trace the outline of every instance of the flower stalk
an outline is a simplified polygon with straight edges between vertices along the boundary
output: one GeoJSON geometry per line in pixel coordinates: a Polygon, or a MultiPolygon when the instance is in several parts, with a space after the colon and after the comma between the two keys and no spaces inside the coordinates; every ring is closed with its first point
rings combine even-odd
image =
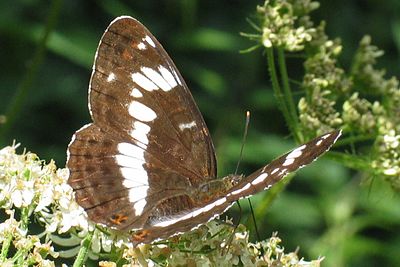
{"type": "Polygon", "coordinates": [[[292,121],[292,117],[287,104],[285,100],[285,95],[282,90],[281,87],[278,77],[277,71],[275,63],[274,52],[273,48],[266,48],[267,61],[268,65],[268,70],[270,75],[273,91],[274,89],[274,94],[276,99],[278,103],[278,106],[281,110],[289,128],[290,128],[292,133],[295,133],[294,124],[292,121]]]}
{"type": "Polygon", "coordinates": [[[92,245],[92,241],[94,234],[95,230],[91,230],[93,231],[89,231],[85,238],[84,238],[82,242],[81,247],[76,258],[74,262],[73,267],[79,267],[84,266],[86,260],[91,246],[92,245]]]}

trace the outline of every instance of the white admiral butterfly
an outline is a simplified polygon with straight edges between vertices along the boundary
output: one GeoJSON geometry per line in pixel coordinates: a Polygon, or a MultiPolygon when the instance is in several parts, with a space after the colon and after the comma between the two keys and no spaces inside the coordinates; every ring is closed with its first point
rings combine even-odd
{"type": "Polygon", "coordinates": [[[183,79],[172,61],[156,38],[138,21],[130,17],[122,16],[113,21],[102,36],[96,54],[89,89],[89,109],[93,122],[83,127],[75,133],[68,148],[67,166],[70,172],[68,183],[73,187],[77,201],[86,211],[91,220],[119,230],[134,230],[132,237],[132,244],[147,243],[189,230],[212,219],[226,210],[237,200],[251,195],[268,188],[288,174],[311,162],[328,150],[340,135],[342,131],[335,131],[316,138],[286,154],[248,176],[230,175],[221,179],[216,179],[216,162],[213,144],[207,127],[183,79]]]}

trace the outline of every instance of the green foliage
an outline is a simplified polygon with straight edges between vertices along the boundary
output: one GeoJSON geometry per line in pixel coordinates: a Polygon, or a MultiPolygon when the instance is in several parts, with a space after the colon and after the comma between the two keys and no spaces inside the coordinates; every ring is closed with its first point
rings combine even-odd
{"type": "Polygon", "coordinates": [[[344,128],[345,136],[340,143],[351,146],[352,152],[345,155],[337,153],[335,159],[348,166],[358,170],[366,171],[369,176],[377,175],[385,180],[389,181],[394,190],[400,191],[400,90],[398,78],[393,77],[386,80],[385,71],[376,67],[377,59],[382,56],[384,52],[371,44],[371,39],[368,35],[363,37],[351,63],[351,67],[348,72],[339,65],[339,57],[343,48],[340,39],[331,40],[324,31],[325,23],[321,23],[315,27],[308,14],[318,7],[318,3],[306,0],[302,1],[265,1],[264,6],[258,6],[258,13],[261,26],[259,38],[250,37],[263,44],[267,51],[268,61],[274,89],[286,119],[293,135],[302,141],[301,137],[305,135],[308,139],[313,136],[322,134],[333,129],[344,128]],[[297,126],[297,115],[293,108],[292,90],[288,80],[286,65],[282,59],[283,51],[292,52],[304,51],[304,75],[300,89],[305,90],[305,96],[300,98],[298,105],[299,118],[300,122],[297,126]],[[278,64],[281,76],[277,77],[271,48],[276,48],[278,56],[278,64]],[[364,162],[360,162],[359,157],[365,158],[364,162]],[[346,135],[352,137],[347,140],[346,135]]]}

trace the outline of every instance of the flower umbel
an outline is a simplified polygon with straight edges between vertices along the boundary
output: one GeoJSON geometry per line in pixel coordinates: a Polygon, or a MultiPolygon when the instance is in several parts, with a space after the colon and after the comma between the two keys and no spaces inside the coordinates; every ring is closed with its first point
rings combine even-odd
{"type": "Polygon", "coordinates": [[[395,190],[400,190],[400,134],[396,133],[395,129],[390,129],[388,132],[378,139],[376,144],[377,150],[377,154],[376,159],[371,163],[372,167],[376,170],[382,175],[384,179],[390,183],[395,190]]]}
{"type": "Polygon", "coordinates": [[[273,47],[282,47],[286,50],[291,51],[298,51],[304,49],[304,44],[312,40],[312,36],[315,31],[308,15],[312,11],[319,7],[319,3],[307,0],[305,1],[298,1],[266,0],[263,6],[258,6],[257,11],[262,22],[262,30],[261,41],[263,45],[268,48],[273,47]]]}
{"type": "Polygon", "coordinates": [[[263,6],[259,6],[257,10],[260,20],[258,25],[254,26],[261,34],[243,34],[258,43],[257,47],[264,47],[268,58],[267,60],[273,87],[279,107],[283,112],[284,117],[292,135],[299,141],[313,137],[338,128],[343,128],[345,135],[339,143],[350,145],[354,155],[335,153],[335,159],[347,166],[364,172],[366,177],[375,177],[379,176],[390,183],[395,190],[400,190],[399,157],[400,149],[396,144],[400,129],[400,89],[398,79],[394,77],[386,78],[386,71],[382,69],[376,69],[376,64],[384,52],[377,47],[371,44],[371,37],[367,35],[362,38],[348,71],[340,65],[339,59],[343,49],[340,39],[330,39],[325,32],[325,22],[321,22],[316,28],[308,13],[318,8],[319,4],[308,0],[266,0],[263,6]],[[304,57],[304,75],[302,80],[296,83],[303,92],[297,104],[297,112],[293,107],[296,100],[293,96],[292,89],[283,51],[288,52],[302,52],[304,57]]]}

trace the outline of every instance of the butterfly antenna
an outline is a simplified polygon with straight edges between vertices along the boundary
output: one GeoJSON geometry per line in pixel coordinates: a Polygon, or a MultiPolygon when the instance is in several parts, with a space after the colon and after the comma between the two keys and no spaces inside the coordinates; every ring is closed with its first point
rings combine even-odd
{"type": "MultiPolygon", "coordinates": [[[[244,149],[245,142],[246,142],[249,124],[250,118],[250,112],[246,110],[246,116],[245,127],[243,135],[241,147],[239,157],[234,174],[235,175],[237,175],[242,158],[244,149]]],[[[242,213],[241,205],[240,205],[239,201],[236,201],[237,204],[239,208],[239,218],[238,223],[234,224],[234,228],[232,234],[229,238],[222,252],[222,255],[225,255],[229,250],[235,233],[241,219],[242,213]]]]}
{"type": "MultiPolygon", "coordinates": [[[[235,172],[235,175],[237,175],[240,163],[241,162],[244,149],[244,147],[247,137],[250,119],[250,113],[248,110],[246,113],[246,119],[244,132],[242,142],[240,153],[235,172]]],[[[256,235],[258,240],[261,240],[256,221],[254,210],[250,199],[248,197],[247,201],[248,200],[249,205],[255,230],[256,231],[256,235]]],[[[234,229],[233,234],[230,241],[226,251],[228,251],[234,235],[239,223],[237,224],[235,225],[234,229]]],[[[241,212],[241,208],[238,200],[237,202],[240,212],[239,222],[242,214],[241,212]]],[[[264,255],[264,251],[262,247],[261,248],[261,254],[264,255]]]]}
{"type": "Polygon", "coordinates": [[[234,174],[237,175],[240,163],[242,159],[244,148],[245,143],[247,138],[248,129],[250,120],[250,111],[247,111],[246,114],[246,118],[245,127],[243,135],[241,147],[239,156],[239,160],[238,160],[234,174]]]}

